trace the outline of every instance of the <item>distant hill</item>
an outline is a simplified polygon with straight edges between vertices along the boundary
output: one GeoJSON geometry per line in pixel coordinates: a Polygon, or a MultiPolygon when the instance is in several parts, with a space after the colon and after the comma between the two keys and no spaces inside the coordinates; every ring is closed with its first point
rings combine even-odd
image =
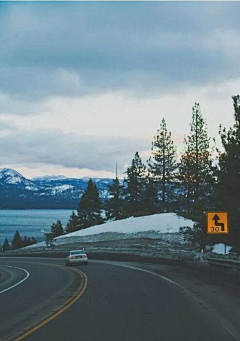
{"type": "MultiPolygon", "coordinates": [[[[39,177],[31,179],[27,179],[13,169],[3,168],[5,169],[0,169],[0,209],[76,209],[80,199],[87,186],[89,178],[67,178],[63,176],[49,176],[39,177]]],[[[114,180],[107,178],[93,178],[92,180],[95,182],[98,188],[100,196],[103,201],[108,197],[108,186],[114,180]]]]}

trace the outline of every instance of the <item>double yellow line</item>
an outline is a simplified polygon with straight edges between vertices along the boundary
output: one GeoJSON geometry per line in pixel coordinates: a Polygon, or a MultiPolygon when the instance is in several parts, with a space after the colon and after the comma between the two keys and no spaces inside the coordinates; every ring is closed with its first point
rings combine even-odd
{"type": "Polygon", "coordinates": [[[75,294],[66,302],[64,306],[50,316],[39,323],[33,326],[28,327],[26,332],[25,332],[14,340],[15,341],[20,341],[22,340],[42,327],[57,317],[62,313],[68,309],[70,307],[82,296],[86,289],[88,280],[86,275],[82,272],[81,271],[76,269],[71,269],[73,270],[78,273],[78,274],[82,279],[82,285],[79,291],[75,294]]]}

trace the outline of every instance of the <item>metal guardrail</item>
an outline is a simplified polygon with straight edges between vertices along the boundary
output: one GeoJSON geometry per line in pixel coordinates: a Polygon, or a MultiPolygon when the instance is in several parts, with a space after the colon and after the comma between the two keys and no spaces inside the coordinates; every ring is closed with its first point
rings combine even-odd
{"type": "Polygon", "coordinates": [[[210,265],[221,267],[236,269],[240,269],[240,261],[227,259],[211,258],[210,257],[206,259],[210,265]]]}

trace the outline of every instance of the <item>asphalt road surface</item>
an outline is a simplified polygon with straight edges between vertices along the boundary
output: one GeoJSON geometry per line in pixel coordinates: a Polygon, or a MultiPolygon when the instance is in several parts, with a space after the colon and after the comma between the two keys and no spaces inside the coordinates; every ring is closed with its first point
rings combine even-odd
{"type": "Polygon", "coordinates": [[[237,284],[219,283],[219,279],[202,273],[169,266],[94,261],[90,261],[88,266],[65,267],[62,259],[52,259],[0,258],[0,272],[3,274],[0,279],[0,340],[55,341],[77,341],[81,340],[95,341],[203,341],[240,340],[239,315],[239,303],[240,291],[237,284]],[[44,321],[48,317],[39,329],[40,321],[44,321]],[[7,287],[11,289],[1,293],[7,287]],[[215,294],[211,293],[214,287],[215,294]]]}

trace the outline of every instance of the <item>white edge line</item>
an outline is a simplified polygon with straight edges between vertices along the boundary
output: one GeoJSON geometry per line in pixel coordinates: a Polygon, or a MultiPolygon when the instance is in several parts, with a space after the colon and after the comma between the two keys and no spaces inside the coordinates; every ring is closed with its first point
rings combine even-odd
{"type": "Polygon", "coordinates": [[[13,268],[24,271],[26,274],[26,276],[20,281],[10,287],[7,288],[1,291],[0,290],[0,294],[1,294],[12,289],[17,286],[24,282],[26,280],[27,280],[30,275],[28,271],[22,268],[11,266],[6,265],[2,265],[0,266],[6,267],[13,268]]]}
{"type": "MultiPolygon", "coordinates": [[[[218,316],[214,310],[204,302],[204,304],[201,299],[199,299],[192,293],[188,290],[183,287],[179,284],[164,276],[153,272],[152,271],[136,267],[126,264],[119,264],[115,263],[115,264],[108,261],[103,260],[102,263],[108,264],[116,266],[123,267],[127,268],[144,272],[160,278],[174,285],[180,289],[192,298],[206,310],[208,310],[210,314],[214,316],[215,319],[236,341],[239,340],[239,332],[235,330],[235,329],[232,325],[225,321],[225,319],[218,316]]],[[[94,262],[97,263],[99,262],[94,262]]]]}

